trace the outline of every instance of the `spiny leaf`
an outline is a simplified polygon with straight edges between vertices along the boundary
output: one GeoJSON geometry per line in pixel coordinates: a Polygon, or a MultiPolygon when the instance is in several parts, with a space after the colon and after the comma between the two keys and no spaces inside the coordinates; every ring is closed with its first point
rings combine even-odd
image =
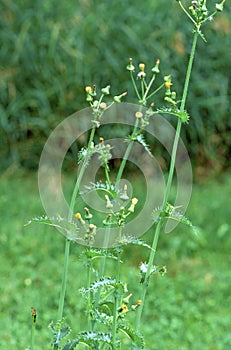
{"type": "Polygon", "coordinates": [[[70,340],[66,343],[62,349],[63,350],[71,350],[75,349],[76,345],[77,345],[80,343],[87,345],[90,347],[94,345],[100,346],[98,345],[103,343],[110,346],[111,348],[111,341],[112,343],[111,335],[106,333],[98,332],[100,333],[92,332],[82,332],[77,335],[76,339],[72,340],[70,340]]]}
{"type": "Polygon", "coordinates": [[[97,310],[93,310],[92,313],[92,319],[98,322],[107,326],[111,326],[112,324],[112,317],[108,315],[104,312],[101,312],[97,310]]]}
{"type": "Polygon", "coordinates": [[[116,279],[108,278],[103,278],[99,280],[92,283],[90,287],[86,289],[85,288],[81,288],[81,292],[84,294],[86,294],[88,292],[96,290],[102,287],[110,286],[115,288],[116,287],[120,287],[124,285],[120,282],[117,282],[116,279]]]}
{"type": "Polygon", "coordinates": [[[137,332],[127,324],[119,324],[118,329],[122,332],[126,334],[135,344],[135,345],[139,347],[136,349],[144,349],[144,341],[143,336],[139,333],[137,332]]]}
{"type": "Polygon", "coordinates": [[[181,119],[183,123],[188,123],[188,122],[190,118],[189,114],[185,110],[181,112],[179,109],[175,109],[164,107],[162,108],[157,110],[157,113],[162,113],[176,116],[181,119]]]}
{"type": "Polygon", "coordinates": [[[146,243],[139,239],[137,239],[131,236],[125,236],[127,237],[122,237],[122,238],[119,242],[119,243],[124,244],[132,244],[142,246],[149,249],[152,249],[152,247],[146,243]]]}
{"type": "Polygon", "coordinates": [[[116,191],[115,186],[112,184],[110,184],[110,185],[106,183],[98,182],[95,183],[91,182],[89,186],[85,186],[86,190],[87,191],[81,191],[80,195],[81,194],[84,194],[94,190],[103,190],[107,192],[107,193],[113,197],[116,197],[119,193],[120,192],[116,191]]]}
{"type": "Polygon", "coordinates": [[[152,153],[151,153],[149,145],[147,144],[145,139],[143,135],[140,133],[135,134],[137,135],[132,135],[128,136],[128,138],[129,140],[136,141],[144,147],[144,148],[151,157],[153,157],[152,153]]]}
{"type": "Polygon", "coordinates": [[[115,255],[109,252],[104,250],[100,250],[90,249],[91,250],[86,250],[84,251],[84,255],[88,258],[92,260],[94,260],[94,259],[103,257],[110,258],[117,260],[118,260],[118,256],[115,255]]]}
{"type": "Polygon", "coordinates": [[[79,228],[77,224],[74,222],[70,222],[66,219],[59,216],[53,217],[42,216],[38,217],[35,217],[28,221],[25,225],[26,226],[33,223],[38,223],[43,224],[54,227],[58,229],[63,232],[68,239],[72,240],[76,240],[78,239],[77,234],[79,232],[79,228]]]}
{"type": "Polygon", "coordinates": [[[61,340],[66,337],[66,336],[70,334],[71,330],[71,328],[67,325],[63,325],[64,321],[65,320],[60,320],[62,321],[59,321],[55,324],[51,323],[49,326],[54,336],[54,339],[52,343],[54,345],[58,345],[56,346],[60,347],[61,340]]]}

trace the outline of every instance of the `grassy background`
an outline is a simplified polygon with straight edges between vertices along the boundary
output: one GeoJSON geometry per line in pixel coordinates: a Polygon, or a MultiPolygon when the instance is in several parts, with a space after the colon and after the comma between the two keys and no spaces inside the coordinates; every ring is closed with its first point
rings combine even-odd
{"type": "MultiPolygon", "coordinates": [[[[167,264],[168,274],[163,278],[153,277],[150,287],[142,327],[148,349],[155,350],[163,349],[170,350],[229,350],[231,345],[230,328],[231,317],[229,307],[231,301],[230,292],[231,281],[230,268],[230,253],[231,245],[230,230],[231,226],[229,209],[231,177],[227,174],[214,181],[194,185],[192,198],[188,211],[188,216],[200,229],[200,238],[196,239],[186,227],[180,226],[172,233],[161,237],[156,264],[167,264]]],[[[36,349],[48,349],[51,340],[48,324],[56,318],[63,259],[64,238],[53,229],[41,225],[23,226],[28,219],[43,213],[38,193],[36,173],[27,174],[23,172],[2,175],[0,183],[1,196],[0,200],[1,220],[0,251],[0,291],[1,297],[0,330],[1,348],[6,349],[25,349],[30,340],[31,306],[37,307],[38,316],[36,338],[36,349]]],[[[83,247],[73,244],[71,251],[69,276],[65,315],[73,330],[73,335],[82,328],[85,315],[83,302],[78,289],[86,282],[80,256],[83,247]]],[[[148,253],[142,247],[127,247],[121,276],[128,284],[129,291],[133,293],[133,300],[139,299],[139,285],[138,266],[141,261],[145,261],[148,253]]],[[[72,183],[69,176],[64,178],[67,188],[71,187],[72,183]]],[[[136,185],[142,195],[142,184],[136,185]]],[[[150,233],[145,238],[148,242],[151,238],[150,233]]]]}
{"type": "MultiPolygon", "coordinates": [[[[192,27],[180,10],[176,0],[171,0],[135,2],[130,0],[118,1],[71,0],[66,2],[30,0],[0,0],[0,40],[2,44],[0,52],[0,162],[2,167],[7,168],[13,161],[28,168],[36,168],[40,153],[46,138],[57,124],[65,117],[86,106],[84,90],[84,86],[95,84],[100,87],[110,84],[114,95],[128,90],[127,102],[133,102],[134,97],[126,68],[129,56],[133,58],[136,65],[143,60],[151,70],[157,58],[161,59],[161,76],[172,74],[174,87],[180,97],[192,38],[192,27]]],[[[230,19],[231,3],[226,1],[224,13],[219,14],[216,19],[207,25],[204,30],[208,43],[199,40],[187,108],[192,118],[190,126],[183,136],[187,141],[191,156],[198,165],[207,163],[207,167],[218,172],[229,163],[231,121],[230,116],[230,42],[231,28],[230,19]]],[[[156,106],[163,105],[163,95],[155,99],[156,106]]],[[[208,1],[209,10],[213,12],[216,0],[208,1]]]]}
{"type": "MultiPolygon", "coordinates": [[[[128,89],[128,102],[134,101],[125,69],[128,58],[132,57],[137,64],[142,60],[151,68],[157,58],[161,58],[161,75],[172,74],[176,91],[180,96],[191,40],[191,26],[184,20],[175,1],[164,0],[139,2],[129,1],[104,1],[84,0],[66,2],[30,0],[0,0],[0,68],[0,167],[8,170],[1,175],[0,188],[1,231],[0,238],[0,291],[1,295],[0,330],[0,342],[3,349],[25,349],[30,341],[31,306],[36,307],[38,312],[37,335],[36,341],[37,349],[49,348],[50,340],[49,322],[56,318],[63,259],[64,238],[54,230],[41,226],[23,226],[28,219],[43,213],[38,192],[36,174],[20,170],[14,171],[14,165],[36,170],[44,142],[51,131],[64,117],[86,106],[83,86],[95,83],[99,86],[112,85],[113,95],[128,89]]],[[[231,279],[229,270],[231,242],[230,234],[230,175],[219,176],[218,180],[209,180],[207,174],[220,171],[229,165],[231,119],[230,114],[230,38],[231,30],[230,17],[231,3],[227,2],[225,12],[207,26],[205,32],[208,42],[207,46],[200,40],[191,83],[187,109],[192,116],[189,127],[182,136],[188,143],[190,156],[197,166],[196,177],[205,179],[204,183],[196,184],[187,216],[200,228],[200,237],[196,240],[184,226],[180,226],[172,233],[161,237],[156,264],[166,264],[169,272],[165,278],[153,278],[143,320],[143,329],[148,349],[185,350],[228,350],[231,346],[230,326],[231,320],[229,307],[231,279]]],[[[73,330],[73,334],[80,330],[85,313],[79,289],[85,281],[78,275],[83,269],[80,255],[83,247],[72,245],[65,315],[73,330]]],[[[139,263],[147,258],[147,252],[141,248],[129,247],[124,258],[123,273],[135,300],[139,298],[139,278],[137,270],[139,263]]],[[[142,197],[142,183],[135,186],[142,197]]],[[[71,180],[66,176],[67,188],[71,188],[71,180]]],[[[208,2],[211,10],[216,1],[208,2]]],[[[155,104],[162,104],[162,96],[155,104]]],[[[151,238],[150,232],[146,238],[148,242],[151,238]]]]}

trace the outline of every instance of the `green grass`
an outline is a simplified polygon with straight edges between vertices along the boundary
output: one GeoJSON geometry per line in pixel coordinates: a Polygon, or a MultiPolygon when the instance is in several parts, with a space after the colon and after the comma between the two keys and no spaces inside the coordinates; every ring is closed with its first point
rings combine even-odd
{"type": "MultiPolygon", "coordinates": [[[[230,267],[231,259],[230,255],[231,243],[230,233],[231,225],[228,204],[230,200],[230,178],[227,174],[216,180],[194,185],[192,198],[187,215],[200,229],[200,235],[198,239],[193,236],[188,228],[179,225],[173,233],[161,236],[156,263],[166,265],[169,273],[164,277],[153,277],[150,287],[142,325],[147,349],[154,350],[164,349],[169,350],[228,350],[231,346],[230,325],[231,319],[229,307],[231,301],[230,290],[231,282],[230,267]]],[[[51,339],[48,324],[56,318],[59,295],[59,284],[61,279],[64,247],[64,237],[53,229],[40,225],[23,226],[32,217],[43,214],[37,187],[36,173],[17,172],[1,177],[0,187],[1,191],[0,205],[1,213],[0,256],[0,289],[1,301],[0,324],[0,340],[2,349],[25,349],[30,343],[31,306],[37,309],[38,317],[35,337],[36,350],[49,349],[51,339]]],[[[84,269],[79,257],[83,247],[74,244],[71,249],[69,277],[65,311],[65,317],[73,329],[72,336],[81,328],[85,317],[84,304],[78,289],[85,283],[84,269]]],[[[127,247],[122,270],[122,278],[127,280],[129,290],[133,295],[134,301],[139,298],[139,279],[137,267],[141,261],[145,261],[148,253],[141,247],[127,247]]],[[[146,238],[150,239],[151,231],[146,238]]]]}
{"type": "MultiPolygon", "coordinates": [[[[129,57],[133,57],[135,65],[145,62],[149,73],[158,57],[161,61],[161,83],[164,75],[172,74],[174,89],[177,93],[178,99],[181,94],[192,35],[192,27],[175,0],[147,0],[143,2],[127,1],[92,1],[88,0],[61,2],[54,0],[43,2],[27,0],[0,0],[0,40],[4,45],[0,52],[0,164],[6,169],[13,161],[30,169],[35,169],[44,143],[48,135],[63,118],[81,109],[86,107],[84,86],[96,84],[98,88],[111,84],[113,96],[128,90],[126,102],[136,102],[126,67],[129,57]]],[[[191,156],[199,164],[209,163],[218,173],[222,166],[227,166],[229,158],[230,140],[229,135],[231,126],[230,117],[230,42],[231,24],[230,20],[231,2],[226,0],[223,13],[202,29],[209,43],[199,41],[187,105],[187,109],[191,117],[191,127],[184,130],[182,135],[187,141],[191,156]]],[[[157,108],[163,105],[163,96],[160,92],[153,102],[157,108]]],[[[217,0],[206,1],[211,14],[217,0]]]]}

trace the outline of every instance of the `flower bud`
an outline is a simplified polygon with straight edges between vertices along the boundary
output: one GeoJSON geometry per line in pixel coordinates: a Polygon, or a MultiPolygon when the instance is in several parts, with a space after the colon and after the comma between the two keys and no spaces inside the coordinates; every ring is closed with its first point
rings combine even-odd
{"type": "Polygon", "coordinates": [[[128,210],[130,212],[134,212],[135,208],[136,203],[137,205],[138,199],[137,198],[133,198],[132,201],[132,202],[128,210]]]}
{"type": "Polygon", "coordinates": [[[76,213],[75,216],[77,219],[77,221],[78,219],[83,226],[85,223],[85,222],[82,218],[81,214],[80,213],[76,213]]]}
{"type": "Polygon", "coordinates": [[[107,106],[105,102],[101,102],[99,106],[101,110],[105,110],[107,106]]]}
{"type": "Polygon", "coordinates": [[[139,112],[139,111],[135,113],[135,115],[137,119],[141,119],[143,116],[142,112],[139,112]]]}
{"type": "Polygon", "coordinates": [[[129,198],[127,194],[127,186],[125,183],[124,187],[123,192],[120,196],[120,199],[124,201],[127,201],[129,198]]]}
{"type": "Polygon", "coordinates": [[[105,198],[107,203],[106,204],[106,208],[108,209],[112,209],[113,207],[113,205],[110,200],[108,195],[105,195],[105,198]]]}
{"type": "Polygon", "coordinates": [[[123,302],[126,304],[130,303],[129,302],[129,300],[132,296],[132,294],[129,294],[127,297],[123,298],[123,302]]]}
{"type": "Polygon", "coordinates": [[[126,69],[132,72],[135,71],[135,68],[133,64],[132,63],[132,58],[130,58],[129,61],[129,63],[126,68],[128,68],[126,69]]]}
{"type": "Polygon", "coordinates": [[[141,63],[140,62],[139,67],[140,71],[144,71],[145,67],[145,64],[141,63]]]}
{"type": "Polygon", "coordinates": [[[155,65],[152,69],[152,72],[155,73],[159,74],[158,73],[160,72],[159,67],[160,61],[158,58],[155,65]]]}
{"type": "Polygon", "coordinates": [[[84,209],[86,213],[84,218],[87,220],[91,220],[93,216],[90,212],[88,208],[86,206],[84,209]]]}
{"type": "Polygon", "coordinates": [[[118,96],[114,96],[114,102],[119,103],[121,102],[122,97],[123,97],[127,95],[127,92],[126,92],[122,93],[122,94],[118,96]]]}
{"type": "Polygon", "coordinates": [[[88,95],[89,94],[92,92],[92,87],[88,86],[85,87],[85,91],[88,95]]]}
{"type": "Polygon", "coordinates": [[[222,12],[223,10],[223,6],[225,2],[225,0],[222,1],[222,2],[218,4],[217,2],[216,5],[216,9],[218,12],[222,12]]]}
{"type": "Polygon", "coordinates": [[[110,93],[110,85],[106,86],[106,87],[101,89],[101,93],[105,95],[109,95],[110,93]]]}

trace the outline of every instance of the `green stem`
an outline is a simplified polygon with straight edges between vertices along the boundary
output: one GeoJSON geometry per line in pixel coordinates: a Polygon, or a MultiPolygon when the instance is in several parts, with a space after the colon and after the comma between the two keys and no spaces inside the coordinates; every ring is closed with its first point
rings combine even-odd
{"type": "Polygon", "coordinates": [[[64,260],[63,271],[63,275],[61,287],[59,304],[57,320],[61,320],[63,317],[64,301],[65,297],[67,280],[68,266],[69,257],[70,247],[70,240],[66,239],[65,249],[64,260]]]}
{"type": "MultiPolygon", "coordinates": [[[[68,264],[70,248],[70,240],[66,238],[65,249],[64,262],[63,269],[63,273],[61,287],[59,303],[58,312],[58,320],[61,320],[63,317],[64,301],[65,299],[66,289],[68,270],[68,264]]],[[[70,222],[72,221],[74,208],[76,199],[79,189],[80,184],[82,180],[84,173],[88,163],[88,155],[87,155],[80,170],[72,195],[71,201],[69,209],[68,220],[70,222]]],[[[96,127],[93,127],[89,138],[88,147],[88,152],[89,152],[95,133],[96,127]]]]}
{"type": "Polygon", "coordinates": [[[116,289],[114,295],[114,299],[113,316],[112,333],[112,342],[113,350],[116,350],[117,346],[116,348],[117,331],[117,326],[118,310],[118,297],[116,289]]]}
{"type": "Polygon", "coordinates": [[[133,73],[132,72],[130,73],[133,86],[137,96],[138,100],[142,100],[141,99],[139,92],[137,88],[136,83],[134,79],[133,73]]]}
{"type": "MultiPolygon", "coordinates": [[[[117,330],[118,311],[119,304],[118,306],[119,296],[117,290],[115,290],[114,295],[114,300],[113,317],[112,334],[112,338],[113,350],[116,350],[117,330]]],[[[121,261],[122,249],[118,248],[120,249],[119,252],[116,263],[116,282],[118,283],[120,280],[120,269],[121,261]]]]}
{"type": "MultiPolygon", "coordinates": [[[[91,331],[92,329],[92,325],[90,312],[91,306],[91,293],[90,291],[87,295],[87,317],[88,331],[91,331]]],[[[91,284],[91,258],[88,258],[87,265],[87,289],[89,289],[91,284]]]]}
{"type": "MultiPolygon", "coordinates": [[[[133,141],[130,141],[126,150],[120,166],[119,170],[117,174],[115,185],[117,188],[118,186],[120,181],[127,161],[133,145],[133,141]]],[[[138,127],[139,121],[137,118],[136,120],[132,134],[133,135],[135,135],[136,132],[138,127]]]]}
{"type": "Polygon", "coordinates": [[[35,323],[33,318],[32,316],[31,331],[31,339],[30,350],[34,350],[35,334],[35,323]]]}
{"type": "MultiPolygon", "coordinates": [[[[162,220],[161,215],[156,227],[152,245],[152,249],[149,258],[143,286],[141,298],[142,298],[142,303],[137,311],[136,326],[137,331],[140,327],[140,323],[143,310],[148,287],[156,252],[162,225],[162,220]]],[[[163,204],[162,212],[165,211],[171,189],[174,171],[176,159],[177,150],[180,134],[182,123],[180,117],[178,120],[176,132],[174,140],[171,158],[170,166],[165,194],[163,204]]],[[[181,102],[180,111],[183,112],[185,108],[186,101],[191,74],[193,62],[195,55],[196,45],[198,37],[198,30],[194,34],[192,46],[187,70],[185,80],[182,98],[181,102]]]]}

